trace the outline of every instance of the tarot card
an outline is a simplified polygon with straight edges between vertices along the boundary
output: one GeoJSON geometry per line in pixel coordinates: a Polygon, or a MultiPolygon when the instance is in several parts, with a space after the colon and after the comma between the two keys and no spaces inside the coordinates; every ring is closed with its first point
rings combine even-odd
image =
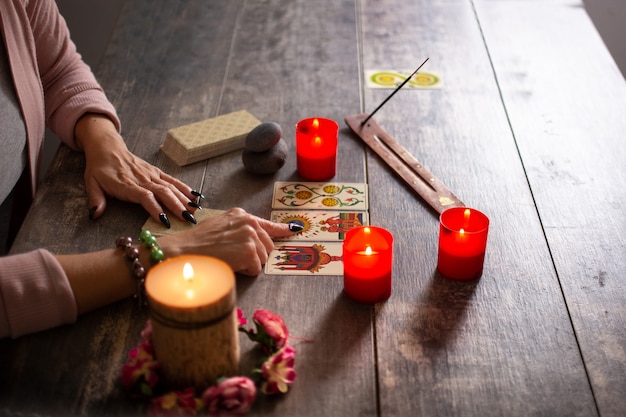
{"type": "MultiPolygon", "coordinates": [[[[374,69],[365,71],[366,87],[374,89],[395,89],[413,73],[413,70],[396,70],[374,69]]],[[[405,84],[404,89],[437,89],[442,87],[442,81],[440,76],[432,72],[427,72],[419,71],[405,84]]]]}
{"type": "Polygon", "coordinates": [[[369,224],[368,212],[337,211],[331,210],[313,210],[309,211],[301,210],[285,210],[271,212],[271,220],[280,223],[295,223],[302,226],[303,230],[294,235],[285,238],[275,239],[275,241],[322,241],[326,242],[331,241],[343,241],[346,233],[353,228],[369,224]]]}
{"type": "Polygon", "coordinates": [[[332,210],[339,210],[364,211],[368,210],[368,201],[367,184],[359,183],[324,182],[276,182],[274,188],[272,204],[272,208],[277,209],[300,209],[313,210],[317,209],[332,210]]]}
{"type": "Polygon", "coordinates": [[[343,275],[342,250],[342,244],[339,242],[297,242],[291,241],[289,242],[277,243],[275,249],[270,253],[269,258],[265,266],[265,273],[269,275],[343,275]]]}

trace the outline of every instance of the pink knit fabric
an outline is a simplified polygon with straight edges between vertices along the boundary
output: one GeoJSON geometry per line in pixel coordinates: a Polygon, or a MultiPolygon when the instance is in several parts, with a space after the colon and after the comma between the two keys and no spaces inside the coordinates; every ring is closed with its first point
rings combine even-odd
{"type": "MultiPolygon", "coordinates": [[[[64,20],[60,15],[54,0],[1,0],[0,5],[0,26],[5,42],[10,65],[27,132],[29,160],[34,192],[46,123],[70,148],[77,149],[74,137],[74,128],[78,119],[86,112],[105,114],[120,128],[120,123],[113,106],[107,99],[88,66],[82,60],[70,38],[68,29],[64,20]]],[[[40,250],[25,254],[0,258],[0,337],[17,337],[24,334],[75,321],[77,312],[74,297],[65,273],[54,257],[48,251],[40,250]]]]}
{"type": "Polygon", "coordinates": [[[63,271],[53,255],[43,249],[36,251],[7,257],[2,260],[2,275],[0,279],[0,336],[4,337],[8,336],[15,337],[75,321],[77,313],[75,300],[72,291],[63,271]]]}

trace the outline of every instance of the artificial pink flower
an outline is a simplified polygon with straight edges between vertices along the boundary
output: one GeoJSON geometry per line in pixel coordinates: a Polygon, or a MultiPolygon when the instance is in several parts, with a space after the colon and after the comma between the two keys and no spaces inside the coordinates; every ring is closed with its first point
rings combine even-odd
{"type": "Polygon", "coordinates": [[[145,324],[143,329],[140,334],[143,340],[148,342],[151,341],[152,337],[152,327],[151,320],[147,320],[145,324]]]}
{"type": "Polygon", "coordinates": [[[223,380],[217,385],[208,388],[202,395],[202,402],[204,406],[209,414],[224,417],[244,416],[250,409],[256,397],[256,388],[252,380],[246,377],[232,377],[223,380]]]}
{"type": "Polygon", "coordinates": [[[286,345],[280,350],[268,358],[262,366],[261,371],[263,378],[261,389],[263,393],[268,395],[280,393],[286,393],[296,377],[296,373],[294,367],[296,351],[290,346],[286,345]]]}
{"type": "Polygon", "coordinates": [[[129,359],[122,369],[121,377],[121,381],[124,387],[134,394],[149,396],[153,395],[153,389],[158,381],[158,377],[156,371],[159,365],[154,357],[152,345],[148,342],[144,341],[129,351],[129,359]]]}
{"type": "Polygon", "coordinates": [[[246,325],[247,325],[248,322],[243,312],[240,308],[237,308],[237,311],[238,325],[240,328],[246,325]]]}
{"type": "Polygon", "coordinates": [[[259,309],[254,312],[253,320],[257,328],[257,341],[271,349],[280,349],[286,345],[288,336],[288,329],[283,320],[282,317],[268,310],[259,309]]]}
{"type": "Polygon", "coordinates": [[[189,388],[183,391],[172,391],[160,397],[154,398],[151,400],[148,412],[151,417],[171,417],[196,416],[202,405],[201,400],[195,397],[193,388],[189,388]]]}

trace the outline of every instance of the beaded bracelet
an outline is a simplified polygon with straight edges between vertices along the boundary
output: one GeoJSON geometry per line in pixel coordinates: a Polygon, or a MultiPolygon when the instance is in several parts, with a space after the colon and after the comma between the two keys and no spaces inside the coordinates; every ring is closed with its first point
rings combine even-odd
{"type": "MultiPolygon", "coordinates": [[[[139,259],[139,249],[133,246],[133,242],[132,238],[127,236],[116,239],[116,247],[122,248],[126,258],[130,265],[131,273],[136,285],[136,291],[135,296],[138,300],[138,305],[141,307],[145,305],[145,291],[144,287],[145,281],[146,271],[139,259]]],[[[139,239],[150,251],[151,262],[155,264],[164,260],[164,254],[157,242],[156,237],[151,234],[149,230],[143,230],[140,235],[139,239]]]]}

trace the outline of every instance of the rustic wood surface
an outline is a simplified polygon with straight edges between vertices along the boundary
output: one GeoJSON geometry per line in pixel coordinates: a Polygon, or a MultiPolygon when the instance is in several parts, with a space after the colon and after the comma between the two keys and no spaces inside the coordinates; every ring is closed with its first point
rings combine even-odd
{"type": "MultiPolygon", "coordinates": [[[[625,125],[626,86],[578,0],[533,1],[475,0],[363,0],[167,1],[127,1],[97,75],[121,116],[125,138],[134,152],[204,192],[212,209],[239,207],[268,218],[274,181],[298,180],[295,163],[295,122],[314,115],[332,118],[341,124],[337,181],[370,183],[370,223],[390,229],[395,239],[393,297],[375,307],[353,303],[342,294],[342,278],[283,276],[238,277],[238,304],[247,312],[264,307],[283,315],[296,339],[298,379],[288,396],[257,401],[251,415],[344,416],[528,416],[620,416],[626,412],[626,279],[626,221],[623,217],[626,152],[621,144],[625,125]],[[373,110],[392,90],[365,89],[364,69],[412,69],[429,56],[425,70],[439,74],[444,84],[437,90],[402,90],[375,115],[376,121],[465,203],[486,213],[491,221],[484,275],[478,282],[460,284],[436,275],[438,213],[425,203],[343,124],[344,116],[373,110]],[[280,122],[291,153],[286,165],[275,175],[256,177],[244,171],[238,151],[180,169],[158,150],[169,128],[245,108],[261,120],[280,122]]],[[[105,416],[144,415],[144,411],[119,389],[119,372],[129,349],[135,345],[147,316],[130,299],[81,317],[76,324],[0,343],[0,415],[105,416]]],[[[110,200],[104,217],[93,223],[88,220],[82,173],[84,166],[81,156],[61,147],[12,250],[18,253],[42,246],[60,254],[111,247],[116,236],[137,232],[148,216],[140,207],[110,200]]],[[[244,367],[251,365],[250,343],[242,342],[244,367]]]]}
{"type": "Polygon", "coordinates": [[[626,294],[626,193],[623,187],[626,182],[626,150],[624,143],[626,96],[622,74],[613,62],[595,30],[589,27],[588,18],[580,2],[566,1],[543,3],[539,14],[535,2],[485,2],[478,3],[478,9],[504,101],[555,267],[600,415],[617,417],[626,414],[626,294]],[[526,31],[526,36],[502,36],[508,32],[519,33],[526,31]],[[531,30],[525,30],[530,19],[534,22],[531,30]]]}

